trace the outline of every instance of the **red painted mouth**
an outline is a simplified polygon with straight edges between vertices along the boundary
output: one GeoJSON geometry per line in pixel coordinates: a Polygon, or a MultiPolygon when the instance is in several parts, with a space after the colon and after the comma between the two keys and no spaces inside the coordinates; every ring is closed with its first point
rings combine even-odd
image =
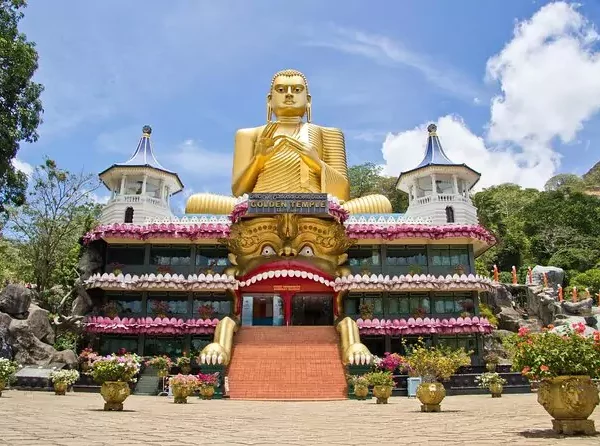
{"type": "Polygon", "coordinates": [[[322,277],[327,280],[331,281],[335,280],[332,276],[309,263],[297,260],[278,260],[261,265],[239,278],[240,281],[244,281],[257,275],[267,272],[279,270],[281,271],[285,270],[292,271],[299,271],[308,273],[322,277]]]}

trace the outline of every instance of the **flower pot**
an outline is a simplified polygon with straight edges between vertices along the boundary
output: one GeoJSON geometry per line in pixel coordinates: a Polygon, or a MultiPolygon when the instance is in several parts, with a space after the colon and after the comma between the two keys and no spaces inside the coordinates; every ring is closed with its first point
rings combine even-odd
{"type": "Polygon", "coordinates": [[[552,423],[554,432],[569,435],[580,433],[591,435],[596,433],[594,421],[587,419],[592,413],[600,401],[597,387],[588,376],[560,376],[555,378],[545,379],[540,383],[538,393],[538,401],[553,418],[552,423]]]}
{"type": "Polygon", "coordinates": [[[203,386],[205,387],[201,387],[199,392],[202,399],[208,400],[212,399],[213,396],[215,392],[215,388],[212,386],[203,386]]]}
{"type": "Polygon", "coordinates": [[[489,385],[489,391],[491,392],[492,398],[497,398],[501,397],[503,390],[503,385],[499,383],[494,383],[489,385]]]}
{"type": "Polygon", "coordinates": [[[368,395],[368,386],[362,386],[358,385],[360,386],[354,386],[354,394],[357,400],[365,400],[368,395]]]}
{"type": "Polygon", "coordinates": [[[446,394],[444,386],[438,382],[433,382],[431,383],[423,383],[418,387],[416,395],[422,404],[421,409],[422,412],[441,412],[440,402],[445,398],[446,394]]]}
{"type": "Polygon", "coordinates": [[[63,382],[54,382],[53,385],[55,393],[55,395],[65,395],[66,393],[67,388],[67,384],[63,382]]]}
{"type": "Polygon", "coordinates": [[[116,381],[118,382],[104,382],[101,387],[101,394],[105,401],[104,410],[108,411],[112,410],[117,411],[123,411],[123,403],[130,394],[130,389],[127,382],[116,381]]]}
{"type": "Polygon", "coordinates": [[[0,398],[2,394],[2,392],[5,388],[6,384],[5,381],[1,380],[0,381],[0,398]]]}
{"type": "Polygon", "coordinates": [[[373,394],[377,399],[377,404],[387,404],[388,402],[389,397],[391,396],[393,387],[391,386],[374,386],[373,390],[373,394]]]}
{"type": "Polygon", "coordinates": [[[184,386],[173,386],[172,389],[173,394],[174,398],[174,403],[179,404],[183,404],[187,403],[187,398],[189,395],[189,389],[184,386]]]}
{"type": "Polygon", "coordinates": [[[495,372],[496,370],[497,365],[494,363],[487,363],[486,366],[487,371],[490,372],[495,372]]]}
{"type": "Polygon", "coordinates": [[[181,373],[185,375],[190,374],[191,370],[191,365],[182,365],[181,368],[181,373]]]}

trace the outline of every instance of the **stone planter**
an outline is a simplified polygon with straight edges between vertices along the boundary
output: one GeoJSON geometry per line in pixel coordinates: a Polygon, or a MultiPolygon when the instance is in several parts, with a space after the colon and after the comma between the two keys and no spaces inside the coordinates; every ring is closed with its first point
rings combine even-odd
{"type": "Polygon", "coordinates": [[[5,388],[6,384],[5,381],[1,380],[0,381],[0,397],[2,396],[2,392],[5,388]]]}
{"type": "Polygon", "coordinates": [[[387,404],[388,402],[389,397],[391,396],[393,387],[391,386],[374,386],[373,389],[373,394],[377,399],[377,404],[387,404]]]}
{"type": "Polygon", "coordinates": [[[492,398],[498,398],[502,396],[503,389],[503,385],[499,383],[494,383],[489,385],[489,390],[492,396],[492,398]]]}
{"type": "Polygon", "coordinates": [[[592,435],[596,433],[594,421],[587,419],[592,413],[600,401],[597,387],[588,376],[560,376],[558,377],[544,380],[540,383],[538,393],[538,401],[553,418],[552,423],[554,432],[569,435],[581,433],[588,435],[592,435]]]}
{"type": "Polygon", "coordinates": [[[189,395],[189,390],[184,386],[173,386],[172,389],[173,394],[174,398],[174,403],[179,404],[186,404],[187,402],[187,398],[189,395]]]}
{"type": "Polygon", "coordinates": [[[107,411],[123,411],[123,403],[130,394],[130,390],[128,382],[118,382],[104,382],[101,387],[101,394],[105,401],[104,410],[107,411]]]}
{"type": "Polygon", "coordinates": [[[67,390],[67,384],[63,382],[54,382],[53,385],[55,393],[55,395],[65,395],[67,390]]]}
{"type": "Polygon", "coordinates": [[[354,394],[358,400],[365,400],[368,395],[368,386],[354,386],[354,394]]]}
{"type": "Polygon", "coordinates": [[[203,399],[208,400],[212,399],[213,396],[215,392],[215,388],[212,386],[203,386],[205,387],[200,387],[199,394],[200,392],[200,397],[203,399]]]}
{"type": "Polygon", "coordinates": [[[445,398],[446,394],[444,386],[438,382],[433,382],[431,383],[423,383],[418,387],[416,395],[420,402],[422,403],[421,408],[422,412],[441,412],[440,402],[445,398]]]}

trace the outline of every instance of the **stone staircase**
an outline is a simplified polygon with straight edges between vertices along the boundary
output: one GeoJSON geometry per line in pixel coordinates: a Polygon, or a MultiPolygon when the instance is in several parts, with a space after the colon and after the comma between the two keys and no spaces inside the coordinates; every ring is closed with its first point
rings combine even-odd
{"type": "Polygon", "coordinates": [[[162,383],[162,378],[159,378],[156,370],[150,367],[146,367],[140,375],[136,384],[134,394],[139,395],[158,395],[159,387],[162,383]]]}
{"type": "Polygon", "coordinates": [[[229,395],[230,399],[265,400],[332,400],[347,399],[347,387],[344,367],[341,362],[338,345],[339,339],[334,327],[328,326],[299,326],[281,327],[242,327],[234,338],[234,349],[228,372],[229,384],[229,395]]]}

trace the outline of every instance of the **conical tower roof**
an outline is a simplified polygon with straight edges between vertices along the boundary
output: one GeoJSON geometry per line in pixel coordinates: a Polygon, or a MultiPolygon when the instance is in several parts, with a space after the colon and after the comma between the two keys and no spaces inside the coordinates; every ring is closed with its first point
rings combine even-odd
{"type": "Polygon", "coordinates": [[[480,178],[480,174],[465,164],[455,163],[448,157],[444,151],[437,133],[437,126],[431,123],[427,128],[428,132],[428,136],[424,158],[415,168],[401,173],[397,182],[397,186],[405,191],[404,184],[409,178],[412,179],[417,172],[432,167],[437,167],[456,166],[457,173],[464,172],[471,181],[470,187],[473,187],[480,178]]]}

